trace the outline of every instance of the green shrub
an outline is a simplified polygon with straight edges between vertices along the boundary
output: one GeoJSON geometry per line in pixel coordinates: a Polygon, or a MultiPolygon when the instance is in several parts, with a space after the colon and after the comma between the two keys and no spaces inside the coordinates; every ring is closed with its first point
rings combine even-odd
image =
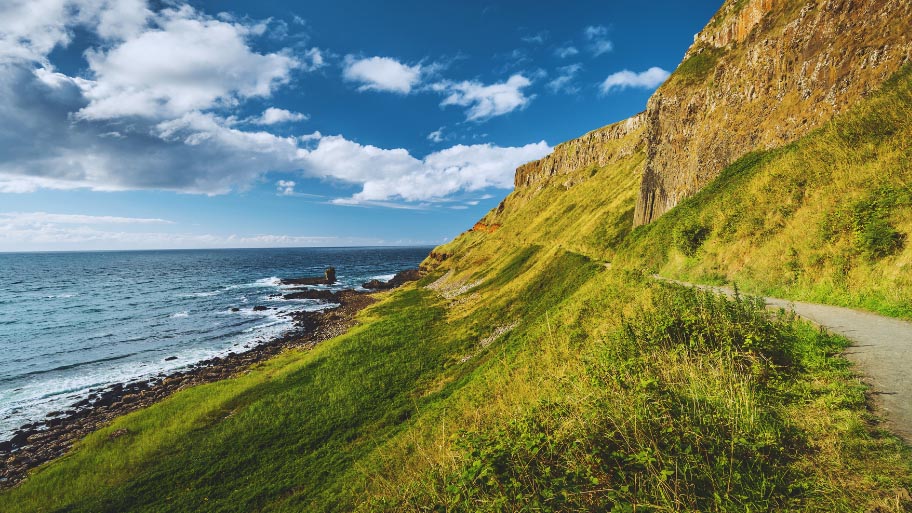
{"type": "Polygon", "coordinates": [[[699,249],[710,234],[710,229],[699,224],[693,223],[686,223],[675,232],[675,244],[678,249],[687,256],[694,257],[699,249]]]}

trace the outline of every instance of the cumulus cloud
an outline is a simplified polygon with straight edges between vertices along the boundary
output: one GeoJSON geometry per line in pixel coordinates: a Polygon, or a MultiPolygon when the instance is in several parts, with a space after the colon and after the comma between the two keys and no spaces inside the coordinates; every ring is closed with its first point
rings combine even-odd
{"type": "Polygon", "coordinates": [[[432,153],[421,159],[416,158],[403,149],[383,149],[350,141],[340,136],[322,138],[316,148],[301,155],[310,174],[362,184],[362,190],[343,203],[393,200],[414,201],[436,200],[458,192],[478,191],[490,187],[511,188],[515,168],[526,162],[541,158],[553,150],[544,141],[519,147],[499,147],[488,144],[472,145],[459,145],[432,153]]]}
{"type": "Polygon", "coordinates": [[[98,36],[105,40],[120,40],[131,37],[141,31],[152,13],[148,10],[145,0],[8,0],[0,4],[0,63],[15,60],[46,62],[46,57],[55,47],[67,45],[71,39],[74,26],[90,26],[98,36]]]}
{"type": "Polygon", "coordinates": [[[582,69],[582,65],[578,63],[558,68],[558,76],[547,83],[548,89],[553,93],[565,92],[569,94],[574,94],[578,92],[579,88],[573,84],[574,79],[582,69]]]}
{"type": "Polygon", "coordinates": [[[477,81],[449,82],[443,82],[433,85],[434,89],[447,95],[441,103],[442,106],[456,105],[468,108],[466,112],[467,119],[471,121],[481,121],[526,107],[534,97],[526,95],[522,90],[531,85],[531,81],[520,73],[512,76],[505,82],[486,85],[477,81]]]}
{"type": "Polygon", "coordinates": [[[290,196],[294,195],[295,191],[296,182],[288,180],[279,180],[276,184],[278,194],[284,196],[290,196]]]}
{"type": "Polygon", "coordinates": [[[648,70],[638,73],[627,70],[623,70],[610,75],[603,81],[600,87],[603,93],[608,93],[617,90],[621,90],[629,88],[635,88],[650,89],[655,88],[665,81],[671,74],[660,67],[651,67],[648,70]]]}
{"type": "MultiPolygon", "coordinates": [[[[0,192],[24,193],[40,189],[85,189],[106,191],[147,189],[218,195],[260,184],[269,173],[283,173],[275,188],[279,194],[305,195],[295,190],[302,183],[292,176],[337,181],[362,190],[341,203],[415,207],[441,201],[450,195],[492,187],[510,188],[515,167],[551,152],[545,142],[509,148],[490,145],[456,146],[418,158],[402,148],[385,149],[318,132],[281,136],[262,129],[242,129],[235,112],[250,98],[268,98],[297,71],[314,69],[325,64],[320,50],[257,52],[251,40],[266,30],[266,22],[254,23],[229,16],[209,17],[189,7],[169,7],[153,12],[140,0],[115,5],[114,0],[37,0],[28,4],[8,2],[0,6],[0,13],[17,16],[21,26],[0,15],[0,166],[0,192]],[[104,43],[86,53],[89,66],[86,78],[69,76],[54,70],[46,58],[52,48],[67,44],[77,25],[93,30],[104,43]],[[135,16],[117,18],[122,5],[131,5],[135,16]],[[31,17],[30,5],[42,16],[31,17]]],[[[442,82],[429,89],[444,95],[442,105],[465,106],[468,119],[478,121],[523,108],[533,98],[523,93],[532,81],[516,74],[507,81],[488,85],[478,82],[442,82]]],[[[396,79],[396,66],[363,67],[350,66],[364,87],[410,92],[430,67],[400,65],[419,74],[419,78],[396,79]]],[[[273,107],[246,121],[266,125],[305,119],[303,114],[273,107]]],[[[42,225],[94,231],[99,220],[80,219],[76,225],[57,218],[42,225]]]]}
{"type": "Polygon", "coordinates": [[[608,30],[606,26],[599,25],[597,26],[587,26],[584,30],[584,36],[589,42],[589,48],[596,57],[609,52],[613,51],[613,42],[607,39],[608,30]]]}
{"type": "Polygon", "coordinates": [[[94,79],[81,84],[89,103],[76,114],[83,119],[110,119],[128,116],[155,118],[171,117],[220,105],[230,105],[247,98],[269,96],[275,88],[288,82],[291,72],[300,63],[287,52],[260,54],[251,50],[245,39],[254,31],[251,27],[208,17],[187,6],[176,9],[166,9],[155,17],[155,26],[107,50],[90,50],[85,54],[94,79]]]}
{"type": "Polygon", "coordinates": [[[258,117],[250,120],[252,123],[262,125],[271,125],[289,122],[303,121],[308,119],[307,115],[282,109],[281,108],[269,107],[258,117]]]}
{"type": "Polygon", "coordinates": [[[359,90],[364,91],[371,90],[409,94],[416,85],[421,81],[422,73],[422,65],[409,66],[389,57],[378,57],[358,58],[350,55],[345,58],[343,70],[343,79],[359,83],[359,90]]]}

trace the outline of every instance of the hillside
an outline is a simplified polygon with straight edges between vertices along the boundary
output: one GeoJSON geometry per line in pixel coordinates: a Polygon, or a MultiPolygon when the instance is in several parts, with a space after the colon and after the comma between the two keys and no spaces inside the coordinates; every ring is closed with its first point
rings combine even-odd
{"type": "MultiPolygon", "coordinates": [[[[654,99],[645,113],[557,146],[552,155],[517,169],[515,190],[472,228],[428,255],[423,280],[389,293],[362,313],[358,327],[309,351],[289,351],[234,378],[181,391],[165,401],[122,418],[82,441],[68,456],[44,466],[18,487],[0,493],[0,511],[124,512],[133,511],[912,511],[912,449],[883,429],[865,390],[841,354],[848,342],[748,297],[726,298],[653,280],[650,273],[707,282],[735,281],[751,290],[858,306],[909,318],[912,217],[912,70],[890,56],[830,111],[821,106],[814,125],[778,139],[743,141],[749,129],[719,124],[715,140],[727,140],[719,166],[654,222],[636,228],[644,181],[658,161],[654,99]]],[[[777,31],[845,21],[849,2],[784,2],[731,0],[697,38],[697,45],[729,45],[722,63],[750,62],[749,41],[773,40],[777,31]]],[[[907,37],[882,27],[907,26],[912,16],[906,3],[862,1],[853,3],[861,14],[877,5],[890,10],[877,19],[891,49],[907,37]]],[[[694,49],[656,97],[690,94],[694,49]]],[[[674,141],[662,158],[696,149],[674,141]]],[[[661,120],[684,110],[662,100],[661,120]]],[[[863,55],[848,42],[842,41],[845,55],[863,55]]]]}

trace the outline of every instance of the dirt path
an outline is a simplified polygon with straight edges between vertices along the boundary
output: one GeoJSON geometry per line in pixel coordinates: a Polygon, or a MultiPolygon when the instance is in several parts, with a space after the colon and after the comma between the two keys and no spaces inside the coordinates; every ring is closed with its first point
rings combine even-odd
{"type": "MultiPolygon", "coordinates": [[[[766,302],[769,307],[791,309],[798,315],[852,341],[852,345],[845,352],[848,359],[855,364],[865,383],[869,385],[878,405],[882,408],[887,428],[912,442],[912,323],[875,314],[840,307],[785,300],[766,297],[766,302]]],[[[698,285],[659,278],[660,279],[729,295],[734,294],[731,288],[698,285]]]]}

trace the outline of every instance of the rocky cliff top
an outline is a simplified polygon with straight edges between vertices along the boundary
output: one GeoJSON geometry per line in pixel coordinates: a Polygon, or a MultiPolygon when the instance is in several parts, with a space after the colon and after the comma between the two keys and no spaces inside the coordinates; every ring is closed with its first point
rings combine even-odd
{"type": "Polygon", "coordinates": [[[875,89],[912,58],[912,2],[906,0],[729,0],[697,37],[677,70],[649,101],[646,114],[647,160],[635,215],[635,224],[649,223],[712,181],[725,167],[748,152],[781,146],[801,137],[842,112],[875,89]]]}
{"type": "Polygon", "coordinates": [[[618,146],[618,142],[643,128],[645,120],[645,113],[640,113],[630,118],[592,131],[578,138],[557,145],[552,153],[542,159],[522,165],[517,169],[515,177],[515,188],[529,187],[543,183],[551,177],[569,173],[576,170],[594,166],[601,167],[618,158],[623,158],[632,154],[642,142],[639,137],[618,146]]]}

